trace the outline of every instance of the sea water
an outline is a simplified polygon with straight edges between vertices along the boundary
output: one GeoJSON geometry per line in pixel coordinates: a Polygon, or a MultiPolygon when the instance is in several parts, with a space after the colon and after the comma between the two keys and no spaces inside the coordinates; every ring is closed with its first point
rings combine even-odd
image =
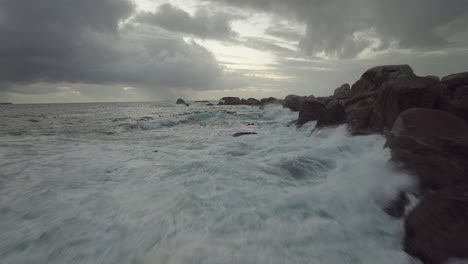
{"type": "Polygon", "coordinates": [[[99,104],[0,105],[0,263],[94,263],[215,264],[382,263],[418,263],[405,254],[401,247],[404,223],[387,215],[381,210],[399,191],[413,185],[409,177],[388,161],[389,150],[383,148],[385,140],[381,135],[351,137],[344,126],[314,131],[314,121],[299,129],[292,125],[298,114],[277,106],[258,107],[244,106],[207,106],[203,103],[194,103],[189,106],[166,103],[103,103],[99,104]],[[233,138],[236,132],[255,132],[259,134],[233,138]]]}

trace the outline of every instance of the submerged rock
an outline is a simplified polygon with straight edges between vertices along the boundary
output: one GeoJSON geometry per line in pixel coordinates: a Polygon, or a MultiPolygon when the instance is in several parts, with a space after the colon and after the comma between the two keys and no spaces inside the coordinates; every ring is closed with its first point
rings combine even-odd
{"type": "Polygon", "coordinates": [[[297,124],[299,126],[301,126],[306,123],[311,121],[315,121],[317,120],[321,117],[325,110],[325,105],[319,101],[315,99],[307,99],[302,102],[300,109],[297,124]]]}
{"type": "Polygon", "coordinates": [[[459,186],[434,193],[424,198],[406,218],[405,225],[404,250],[409,254],[420,259],[425,263],[432,264],[442,264],[452,258],[468,258],[468,186],[459,186]]]}
{"type": "Polygon", "coordinates": [[[390,148],[393,161],[403,164],[403,167],[418,178],[423,192],[430,190],[437,190],[468,183],[468,125],[461,119],[447,112],[437,110],[433,110],[418,108],[414,108],[404,112],[399,116],[390,132],[387,136],[386,146],[390,148]]]}
{"type": "Polygon", "coordinates": [[[253,132],[240,132],[235,134],[234,133],[233,137],[238,137],[248,135],[254,135],[259,133],[253,132]]]}

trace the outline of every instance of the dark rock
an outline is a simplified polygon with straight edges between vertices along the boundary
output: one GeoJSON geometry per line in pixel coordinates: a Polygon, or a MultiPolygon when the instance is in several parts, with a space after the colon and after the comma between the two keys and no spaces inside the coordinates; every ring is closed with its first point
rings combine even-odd
{"type": "Polygon", "coordinates": [[[254,135],[258,133],[252,132],[240,132],[235,134],[234,133],[233,137],[238,137],[248,135],[254,135]]]}
{"type": "Polygon", "coordinates": [[[316,128],[321,128],[331,126],[336,126],[340,125],[344,123],[346,119],[345,111],[343,106],[339,104],[334,104],[333,106],[329,107],[327,107],[324,111],[319,117],[317,121],[316,128]]]}
{"type": "Polygon", "coordinates": [[[403,217],[405,212],[405,208],[409,205],[410,202],[407,196],[404,192],[400,192],[398,196],[387,205],[384,209],[385,212],[389,215],[395,218],[401,218],[403,217]]]}
{"type": "Polygon", "coordinates": [[[386,83],[379,89],[376,103],[374,107],[369,125],[370,129],[379,132],[391,129],[395,120],[401,112],[411,108],[421,107],[424,108],[435,108],[438,102],[442,89],[439,83],[435,80],[422,77],[401,77],[386,83]]]}
{"type": "Polygon", "coordinates": [[[325,110],[325,105],[319,101],[314,99],[307,99],[302,102],[297,123],[298,126],[302,126],[304,124],[311,121],[315,121],[318,120],[325,110]]]}
{"type": "Polygon", "coordinates": [[[346,122],[351,133],[355,135],[364,135],[373,133],[368,129],[369,122],[376,100],[377,92],[364,92],[355,96],[348,100],[344,101],[345,110],[346,116],[346,122]]]}
{"type": "Polygon", "coordinates": [[[368,70],[362,75],[361,79],[356,82],[352,87],[353,93],[359,93],[365,91],[372,91],[376,90],[383,84],[388,81],[396,79],[402,77],[411,77],[416,76],[410,66],[406,65],[387,65],[385,66],[379,66],[372,68],[368,70]]]}
{"type": "Polygon", "coordinates": [[[468,258],[468,186],[459,186],[434,193],[424,198],[407,217],[405,221],[405,235],[403,245],[405,251],[409,254],[420,259],[423,263],[432,264],[443,264],[450,259],[455,258],[459,259],[468,258]]]}
{"type": "Polygon", "coordinates": [[[33,123],[37,123],[41,121],[39,120],[33,119],[29,119],[28,121],[33,123]]]}
{"type": "Polygon", "coordinates": [[[186,103],[183,99],[179,98],[179,100],[178,98],[176,104],[182,104],[186,105],[186,103]]]}
{"type": "Polygon", "coordinates": [[[343,84],[342,86],[336,89],[335,88],[334,95],[332,95],[336,98],[347,97],[351,95],[352,93],[351,88],[349,84],[343,84]]]}
{"type": "Polygon", "coordinates": [[[418,178],[422,193],[432,190],[438,190],[461,184],[468,183],[468,124],[461,119],[447,112],[420,108],[415,108],[402,112],[395,122],[391,131],[387,136],[386,146],[391,148],[392,160],[402,164],[405,169],[418,178]]]}
{"type": "Polygon", "coordinates": [[[281,102],[277,99],[273,97],[268,97],[270,98],[263,98],[260,100],[260,104],[264,105],[267,104],[277,104],[281,102]]]}
{"type": "Polygon", "coordinates": [[[468,85],[463,85],[456,88],[455,88],[454,92],[450,94],[449,99],[448,107],[448,111],[460,117],[466,121],[467,123],[468,121],[468,85]]]}
{"type": "Polygon", "coordinates": [[[430,76],[426,76],[426,78],[434,79],[435,80],[439,82],[440,82],[440,77],[432,75],[428,75],[430,76]]]}
{"type": "Polygon", "coordinates": [[[206,104],[206,106],[213,106],[215,105],[211,103],[207,103],[209,104],[206,104]]]}
{"type": "Polygon", "coordinates": [[[259,105],[260,103],[260,101],[254,98],[248,98],[247,101],[248,105],[259,105]]]}
{"type": "Polygon", "coordinates": [[[290,95],[286,96],[283,103],[283,107],[288,108],[292,111],[297,112],[300,110],[300,106],[303,99],[305,99],[305,97],[303,97],[296,95],[290,95]]]}
{"type": "Polygon", "coordinates": [[[221,105],[240,105],[241,103],[241,99],[238,97],[225,97],[221,98],[218,104],[221,105]]]}
{"type": "Polygon", "coordinates": [[[468,85],[468,72],[463,72],[465,73],[460,73],[449,75],[447,76],[442,78],[441,83],[445,84],[451,91],[454,91],[457,87],[465,85],[468,85]]]}

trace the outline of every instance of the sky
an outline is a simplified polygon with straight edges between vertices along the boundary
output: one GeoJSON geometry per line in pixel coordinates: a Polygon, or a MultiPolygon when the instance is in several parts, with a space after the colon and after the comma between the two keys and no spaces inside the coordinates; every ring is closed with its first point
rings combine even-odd
{"type": "Polygon", "coordinates": [[[29,103],[106,102],[171,100],[181,97],[189,100],[218,99],[225,96],[264,98],[272,96],[282,98],[289,94],[325,96],[333,93],[334,89],[345,83],[353,84],[368,69],[374,66],[392,64],[409,64],[418,76],[434,75],[442,77],[452,73],[468,71],[468,1],[463,0],[259,0],[64,0],[0,0],[0,102],[29,103]]]}

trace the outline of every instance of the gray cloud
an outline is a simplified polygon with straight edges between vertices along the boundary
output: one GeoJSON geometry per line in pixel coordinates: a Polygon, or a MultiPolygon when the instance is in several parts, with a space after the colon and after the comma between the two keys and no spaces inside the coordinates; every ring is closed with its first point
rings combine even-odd
{"type": "Polygon", "coordinates": [[[148,92],[168,94],[167,90],[175,89],[202,90],[215,88],[229,79],[212,54],[203,47],[194,43],[187,43],[183,39],[156,28],[128,23],[122,24],[134,13],[134,8],[128,0],[43,0],[39,1],[19,0],[0,1],[0,88],[0,89],[25,94],[31,88],[30,93],[53,93],[53,88],[45,89],[29,84],[38,83],[73,83],[111,85],[132,85],[141,86],[148,92]]]}
{"type": "Polygon", "coordinates": [[[453,34],[463,34],[468,24],[468,2],[464,0],[414,0],[410,1],[402,0],[389,1],[383,0],[355,0],[351,1],[331,0],[292,0],[288,1],[276,0],[220,0],[223,2],[234,6],[245,7],[278,14],[303,22],[307,25],[306,34],[301,43],[302,49],[311,54],[316,54],[321,52],[338,57],[353,57],[372,44],[372,38],[367,37],[360,33],[372,34],[380,40],[380,46],[373,47],[378,50],[387,48],[392,41],[396,41],[401,48],[420,49],[436,49],[456,45],[458,43],[451,43],[444,34],[444,30],[453,34]]]}
{"type": "Polygon", "coordinates": [[[149,23],[158,26],[167,30],[181,33],[194,35],[202,38],[221,39],[228,39],[236,36],[238,34],[233,31],[230,24],[232,20],[236,18],[235,16],[225,13],[212,13],[205,9],[200,9],[192,16],[187,12],[173,5],[167,3],[160,6],[156,13],[145,12],[140,14],[137,18],[138,21],[145,23],[149,23]]]}

